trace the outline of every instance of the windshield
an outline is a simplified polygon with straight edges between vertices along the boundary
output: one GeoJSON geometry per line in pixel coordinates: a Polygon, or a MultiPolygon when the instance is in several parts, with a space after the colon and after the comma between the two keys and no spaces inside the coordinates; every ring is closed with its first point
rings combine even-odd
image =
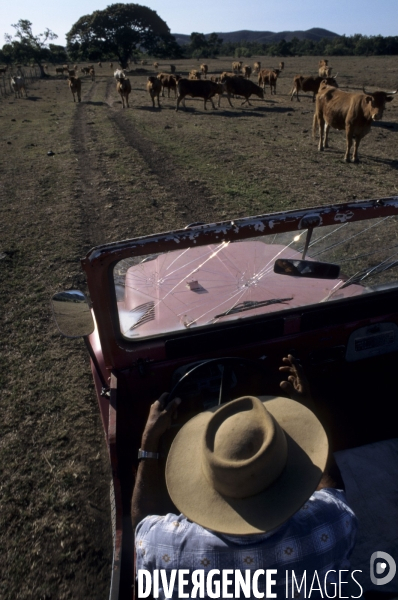
{"type": "Polygon", "coordinates": [[[151,255],[123,259],[114,266],[114,278],[121,334],[129,339],[137,339],[222,323],[319,303],[375,292],[387,286],[396,285],[398,268],[397,216],[353,222],[341,222],[336,225],[314,228],[308,236],[308,230],[270,235],[231,242],[225,241],[204,246],[197,246],[151,255]],[[305,260],[337,264],[340,268],[339,279],[312,279],[273,272],[276,259],[301,259],[305,256],[305,260]]]}

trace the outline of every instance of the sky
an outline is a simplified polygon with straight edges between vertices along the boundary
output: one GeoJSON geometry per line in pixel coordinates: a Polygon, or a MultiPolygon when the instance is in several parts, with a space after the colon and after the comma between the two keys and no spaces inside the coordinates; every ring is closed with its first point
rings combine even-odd
{"type": "MultiPolygon", "coordinates": [[[[169,27],[172,33],[190,34],[194,31],[203,33],[239,31],[245,29],[255,31],[284,31],[305,30],[315,27],[322,27],[338,34],[350,36],[354,34],[392,36],[398,35],[398,0],[331,0],[327,3],[323,3],[318,0],[244,0],[203,0],[192,2],[177,0],[138,0],[137,4],[142,4],[156,11],[169,27]]],[[[3,0],[0,4],[0,48],[5,42],[4,33],[14,34],[12,26],[20,19],[26,19],[32,22],[35,36],[48,28],[59,36],[53,43],[65,45],[65,35],[81,16],[103,9],[114,2],[107,0],[41,0],[37,4],[29,0],[3,0]]]]}

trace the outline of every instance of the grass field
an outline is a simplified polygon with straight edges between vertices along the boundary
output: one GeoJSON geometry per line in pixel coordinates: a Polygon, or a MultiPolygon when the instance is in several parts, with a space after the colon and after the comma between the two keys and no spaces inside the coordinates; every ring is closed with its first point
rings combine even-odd
{"type": "MultiPolygon", "coordinates": [[[[97,70],[96,81],[82,76],[82,103],[74,103],[64,77],[55,77],[55,70],[48,79],[29,84],[28,99],[0,98],[0,249],[2,350],[1,354],[0,505],[2,560],[0,570],[0,597],[6,600],[101,599],[108,595],[112,554],[109,497],[110,475],[106,450],[88,360],[82,341],[62,339],[51,317],[50,297],[59,290],[86,287],[79,260],[94,245],[179,227],[194,221],[211,221],[354,199],[398,195],[398,98],[388,105],[382,122],[375,124],[359,148],[360,164],[344,164],[345,133],[331,131],[330,148],[321,154],[311,137],[313,104],[309,95],[302,95],[301,102],[291,101],[289,94],[294,74],[317,74],[318,57],[285,58],[286,67],[277,83],[277,96],[266,94],[265,101],[253,97],[252,107],[240,107],[241,99],[233,99],[233,110],[222,97],[220,110],[203,110],[203,100],[186,99],[187,109],[176,113],[174,97],[161,99],[161,109],[154,109],[145,88],[146,77],[155,71],[147,64],[145,73],[131,72],[132,92],[129,109],[123,110],[109,65],[97,70]]],[[[334,58],[329,61],[343,90],[360,91],[363,87],[390,90],[397,88],[396,57],[334,58]]],[[[208,60],[210,75],[231,69],[231,59],[208,60]]],[[[199,62],[176,62],[177,72],[185,74],[199,62]]],[[[252,57],[250,64],[260,59],[264,68],[278,65],[279,59],[252,57]]],[[[169,63],[160,63],[160,69],[169,71],[169,63]]]]}

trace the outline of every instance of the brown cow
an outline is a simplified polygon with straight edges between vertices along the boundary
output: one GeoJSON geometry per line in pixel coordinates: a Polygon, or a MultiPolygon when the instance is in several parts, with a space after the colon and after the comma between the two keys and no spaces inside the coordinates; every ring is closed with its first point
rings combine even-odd
{"type": "Polygon", "coordinates": [[[331,77],[332,67],[324,66],[322,67],[320,67],[318,71],[318,75],[323,78],[331,77]]]}
{"type": "Polygon", "coordinates": [[[329,85],[337,88],[336,76],[328,78],[317,77],[313,76],[306,76],[298,75],[294,77],[292,90],[290,91],[292,101],[295,93],[298,101],[300,101],[298,93],[300,90],[304,92],[313,92],[313,103],[315,100],[316,95],[322,82],[322,81],[326,81],[327,85],[329,85]]]}
{"type": "Polygon", "coordinates": [[[245,65],[242,67],[242,71],[243,75],[246,79],[250,79],[252,71],[251,67],[249,65],[245,65]]]}
{"type": "Polygon", "coordinates": [[[189,74],[188,77],[188,79],[195,80],[201,79],[201,72],[195,69],[192,69],[189,74]]]}
{"type": "Polygon", "coordinates": [[[176,66],[173,64],[171,64],[170,67],[170,71],[173,75],[174,74],[176,70],[176,66]]]}
{"type": "Polygon", "coordinates": [[[81,80],[77,77],[73,76],[69,76],[68,79],[68,83],[69,87],[71,90],[73,97],[74,102],[76,101],[75,98],[75,94],[77,95],[78,101],[79,103],[81,100],[81,80]]]}
{"type": "Polygon", "coordinates": [[[154,62],[153,65],[154,69],[158,70],[157,69],[159,68],[159,64],[158,62],[154,62]]]}
{"type": "Polygon", "coordinates": [[[86,67],[82,67],[81,70],[82,73],[87,75],[88,74],[90,73],[90,68],[86,67]]]}
{"type": "Polygon", "coordinates": [[[131,92],[131,86],[130,82],[128,78],[121,78],[117,80],[116,87],[117,92],[119,93],[122,99],[122,105],[124,110],[125,106],[125,102],[126,103],[126,107],[129,107],[129,103],[128,99],[129,95],[131,92]]]}
{"type": "Polygon", "coordinates": [[[162,86],[161,82],[157,77],[153,76],[149,76],[147,82],[147,86],[146,86],[152,100],[153,106],[155,109],[155,98],[157,98],[158,106],[160,108],[159,96],[162,90],[162,86]]]}
{"type": "Polygon", "coordinates": [[[186,111],[185,100],[186,96],[203,98],[204,102],[204,109],[207,111],[206,104],[209,99],[214,109],[216,108],[212,99],[216,94],[222,94],[225,88],[222,84],[213,82],[210,80],[192,80],[183,78],[178,81],[177,87],[178,91],[176,110],[178,112],[179,105],[182,100],[184,108],[186,111]]]}
{"type": "Polygon", "coordinates": [[[56,67],[55,70],[56,74],[60,74],[62,75],[64,71],[64,68],[62,67],[56,67]]]}
{"type": "Polygon", "coordinates": [[[261,68],[261,62],[257,61],[259,62],[255,62],[253,66],[253,71],[256,73],[260,72],[261,68]]]}
{"type": "Polygon", "coordinates": [[[98,67],[101,68],[102,68],[102,63],[100,62],[98,62],[98,67]]]}
{"type": "Polygon", "coordinates": [[[398,90],[387,92],[378,91],[370,93],[363,89],[364,94],[344,92],[322,82],[317,96],[315,112],[313,120],[313,134],[315,138],[316,128],[318,124],[320,137],[318,148],[319,152],[328,147],[328,134],[330,127],[346,131],[346,150],[344,160],[350,162],[350,150],[354,138],[354,147],[352,155],[353,162],[358,162],[358,149],[361,139],[370,132],[372,122],[381,119],[387,102],[393,101],[392,95],[396,94],[398,90]]]}
{"type": "Polygon", "coordinates": [[[233,62],[232,63],[232,71],[236,74],[240,72],[243,64],[242,61],[235,61],[233,62]]]}
{"type": "Polygon", "coordinates": [[[208,69],[208,65],[206,64],[201,64],[200,67],[201,72],[204,76],[205,80],[207,77],[208,69]]]}
{"type": "Polygon", "coordinates": [[[318,64],[318,68],[320,68],[328,66],[328,60],[326,59],[321,59],[318,64]]]}
{"type": "Polygon", "coordinates": [[[168,99],[170,96],[170,90],[174,90],[175,94],[175,99],[177,94],[177,82],[181,77],[178,75],[173,75],[166,73],[158,73],[157,78],[161,82],[162,95],[164,98],[164,89],[167,88],[168,90],[168,99]]]}
{"type": "Polygon", "coordinates": [[[91,75],[91,80],[94,81],[95,79],[95,72],[94,68],[90,68],[89,73],[90,77],[91,75]]]}
{"type": "Polygon", "coordinates": [[[226,76],[221,79],[221,82],[225,84],[225,86],[229,104],[233,109],[233,106],[230,100],[230,95],[239,95],[244,97],[245,101],[240,104],[242,105],[247,102],[249,106],[252,106],[249,101],[249,97],[253,94],[257,95],[259,98],[264,99],[264,93],[263,89],[251,81],[246,79],[242,77],[230,77],[226,76]]]}
{"type": "Polygon", "coordinates": [[[276,96],[276,85],[277,79],[280,73],[280,69],[271,69],[273,70],[262,69],[258,75],[258,85],[262,87],[265,94],[265,85],[269,83],[271,96],[274,89],[274,93],[276,96]]]}
{"type": "Polygon", "coordinates": [[[279,68],[281,72],[284,68],[285,66],[285,64],[282,60],[279,64],[279,68]]]}

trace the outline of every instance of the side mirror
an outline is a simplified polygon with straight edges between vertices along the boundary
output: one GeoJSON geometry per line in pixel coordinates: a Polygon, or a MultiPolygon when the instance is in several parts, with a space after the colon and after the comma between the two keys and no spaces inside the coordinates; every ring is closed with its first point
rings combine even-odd
{"type": "Polygon", "coordinates": [[[311,261],[291,259],[277,259],[274,264],[274,273],[281,274],[290,276],[323,279],[338,279],[340,272],[340,266],[330,263],[326,263],[311,261]]]}
{"type": "Polygon", "coordinates": [[[80,290],[70,290],[55,294],[52,298],[52,307],[55,320],[59,330],[64,337],[73,338],[84,337],[90,335],[94,330],[94,322],[87,298],[80,290]]]}

